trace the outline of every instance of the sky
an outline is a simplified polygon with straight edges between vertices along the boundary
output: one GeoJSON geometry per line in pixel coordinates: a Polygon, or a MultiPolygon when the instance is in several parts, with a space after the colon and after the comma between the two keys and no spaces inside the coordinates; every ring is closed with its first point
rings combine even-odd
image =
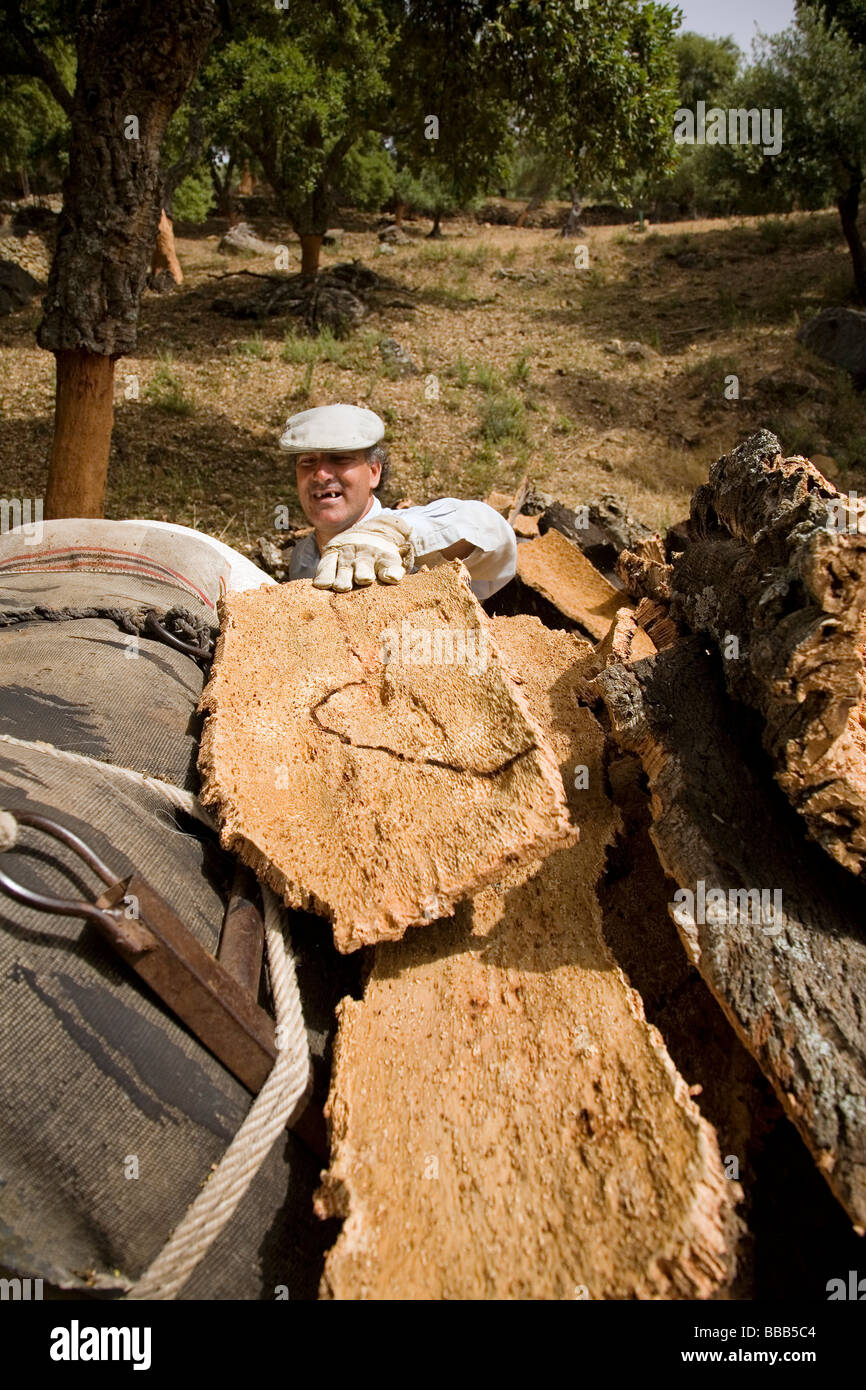
{"type": "Polygon", "coordinates": [[[714,37],[719,37],[731,34],[748,59],[751,53],[751,43],[758,29],[768,34],[775,33],[787,27],[794,18],[794,0],[670,0],[683,11],[683,29],[714,37]]]}

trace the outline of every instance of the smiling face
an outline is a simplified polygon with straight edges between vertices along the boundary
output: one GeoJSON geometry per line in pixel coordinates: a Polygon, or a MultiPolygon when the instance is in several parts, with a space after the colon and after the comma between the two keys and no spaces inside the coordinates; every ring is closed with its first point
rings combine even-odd
{"type": "Polygon", "coordinates": [[[296,483],[301,506],[308,520],[314,528],[320,545],[357,522],[368,510],[381,474],[381,463],[367,460],[366,451],[359,450],[351,453],[312,452],[298,455],[296,459],[296,483]]]}

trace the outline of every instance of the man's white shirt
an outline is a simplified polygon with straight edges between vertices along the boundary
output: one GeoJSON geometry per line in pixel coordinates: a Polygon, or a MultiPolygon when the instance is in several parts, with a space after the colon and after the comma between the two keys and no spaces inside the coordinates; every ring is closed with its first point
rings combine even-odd
{"type": "MultiPolygon", "coordinates": [[[[379,515],[398,517],[410,524],[416,553],[415,567],[434,567],[443,562],[442,551],[460,541],[468,541],[474,548],[463,561],[470,575],[471,588],[477,599],[484,600],[502,588],[515,574],[517,554],[515,533],[504,517],[484,502],[442,498],[425,505],[397,510],[385,509],[375,496],[363,520],[379,515]]],[[[321,557],[315,535],[311,533],[296,544],[290,554],[289,580],[314,578],[321,557]]]]}

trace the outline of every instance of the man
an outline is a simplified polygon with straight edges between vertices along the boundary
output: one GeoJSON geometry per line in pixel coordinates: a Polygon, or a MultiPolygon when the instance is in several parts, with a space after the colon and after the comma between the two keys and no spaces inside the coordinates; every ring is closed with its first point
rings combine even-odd
{"type": "Polygon", "coordinates": [[[380,443],[386,426],[373,411],[346,404],[336,404],[308,410],[289,418],[279,445],[295,457],[298,500],[314,531],[292,549],[289,579],[312,578],[315,586],[341,592],[375,583],[396,583],[416,565],[435,566],[449,559],[461,559],[469,572],[471,586],[478,600],[487,598],[508,582],[516,572],[516,539],[512,529],[500,514],[483,502],[442,498],[425,506],[394,510],[383,509],[375,493],[387,464],[387,455],[380,443]]]}

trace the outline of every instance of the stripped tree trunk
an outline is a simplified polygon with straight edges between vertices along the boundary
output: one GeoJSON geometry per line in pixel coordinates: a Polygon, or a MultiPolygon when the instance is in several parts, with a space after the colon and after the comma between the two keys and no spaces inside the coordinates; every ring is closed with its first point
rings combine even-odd
{"type": "Polygon", "coordinates": [[[98,517],[103,515],[105,486],[112,429],[113,411],[114,357],[76,349],[56,353],[57,372],[54,445],[45,502],[45,514],[49,517],[98,517]]]}
{"type": "Polygon", "coordinates": [[[315,278],[318,273],[323,236],[315,234],[302,234],[300,238],[301,246],[301,275],[310,278],[315,278]]]}
{"type": "Polygon", "coordinates": [[[170,7],[153,0],[89,0],[80,7],[76,35],[77,65],[76,89],[69,102],[71,129],[69,172],[64,184],[64,205],[38,336],[39,344],[57,356],[55,426],[46,503],[46,515],[101,515],[113,418],[110,384],[113,359],[135,350],[138,311],[162,207],[159,155],[165,129],[195,73],[216,27],[214,0],[176,0],[170,7]]]}
{"type": "Polygon", "coordinates": [[[543,200],[541,194],[533,194],[519,214],[515,224],[519,228],[523,228],[529,215],[538,208],[543,200]]]}
{"type": "Polygon", "coordinates": [[[176,253],[172,221],[163,208],[160,215],[156,242],[151,262],[151,277],[156,277],[167,272],[176,285],[183,283],[183,274],[176,253]]]}

